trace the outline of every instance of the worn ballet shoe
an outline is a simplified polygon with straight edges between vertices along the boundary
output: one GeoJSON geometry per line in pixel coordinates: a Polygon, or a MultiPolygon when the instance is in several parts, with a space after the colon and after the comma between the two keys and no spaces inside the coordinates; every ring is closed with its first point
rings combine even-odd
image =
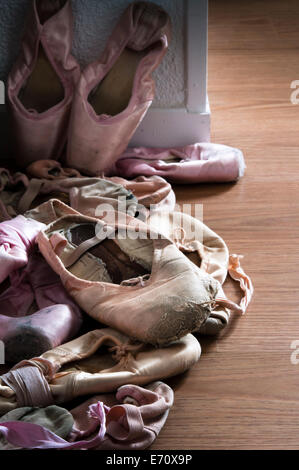
{"type": "Polygon", "coordinates": [[[127,180],[121,177],[117,177],[105,178],[116,183],[123,185],[126,189],[131,191],[138,200],[138,203],[152,210],[163,209],[171,211],[175,209],[176,199],[175,194],[170,184],[168,183],[162,178],[158,176],[147,177],[143,176],[140,176],[131,180],[127,180]]]}
{"type": "Polygon", "coordinates": [[[111,172],[116,175],[120,175],[126,178],[133,178],[140,175],[151,176],[160,176],[173,183],[199,183],[232,182],[237,180],[243,176],[246,166],[244,160],[243,153],[239,149],[224,145],[211,143],[198,143],[176,148],[128,148],[115,164],[114,168],[111,172]]]}
{"type": "Polygon", "coordinates": [[[72,13],[70,0],[33,0],[31,14],[23,40],[20,54],[8,78],[8,103],[11,114],[12,136],[12,148],[19,167],[25,167],[34,161],[42,159],[59,159],[65,146],[69,119],[75,83],[79,80],[80,72],[79,65],[70,53],[72,42],[72,13]]]}
{"type": "Polygon", "coordinates": [[[227,246],[223,239],[202,222],[198,219],[194,218],[187,214],[173,211],[152,212],[145,222],[154,228],[157,229],[167,237],[171,238],[178,248],[195,264],[219,282],[221,286],[218,291],[216,300],[211,313],[207,319],[201,326],[197,333],[207,335],[216,335],[222,331],[229,323],[232,313],[245,314],[253,294],[253,286],[250,278],[243,270],[240,264],[241,255],[230,254],[227,246]],[[241,298],[239,305],[233,302],[226,297],[223,287],[223,284],[228,276],[240,284],[241,298]]]}
{"type": "Polygon", "coordinates": [[[143,118],[154,97],[154,82],[151,74],[159,65],[167,50],[170,34],[170,19],[166,12],[154,3],[148,2],[134,2],[128,6],[114,30],[100,59],[87,67],[83,72],[77,87],[73,103],[69,132],[67,154],[67,165],[89,175],[107,174],[110,168],[125,149],[137,127],[143,118]]]}
{"type": "Polygon", "coordinates": [[[50,405],[68,402],[77,397],[112,392],[123,385],[131,384],[139,386],[179,374],[187,370],[199,360],[201,352],[200,345],[194,336],[189,334],[165,347],[161,348],[130,341],[128,337],[111,328],[89,331],[88,333],[28,361],[22,361],[15,366],[6,374],[0,376],[0,416],[18,407],[29,406],[37,406],[44,407],[50,405]]]}
{"type": "Polygon", "coordinates": [[[210,315],[220,284],[209,275],[192,263],[175,245],[172,241],[130,216],[130,223],[123,222],[126,218],[126,214],[118,214],[113,211],[112,215],[118,215],[118,221],[112,218],[111,223],[95,218],[79,215],[68,215],[61,217],[38,234],[37,241],[41,252],[51,267],[60,277],[65,288],[78,304],[92,317],[102,323],[117,329],[130,337],[146,343],[157,345],[166,344],[200,328],[210,315]]]}
{"type": "Polygon", "coordinates": [[[130,181],[117,177],[108,178],[71,177],[60,178],[57,174],[65,173],[66,169],[62,169],[57,162],[44,160],[35,162],[30,167],[32,176],[36,176],[30,180],[24,173],[11,174],[8,170],[0,169],[0,220],[4,221],[25,213],[27,217],[48,223],[53,220],[48,212],[48,207],[38,208],[45,200],[49,203],[49,196],[59,198],[85,215],[98,216],[97,209],[100,205],[109,204],[119,211],[126,211],[134,216],[145,208],[173,210],[176,202],[175,195],[169,183],[159,177],[139,177],[130,181]]]}
{"type": "Polygon", "coordinates": [[[68,305],[57,304],[45,308],[31,315],[23,317],[9,317],[4,315],[0,315],[0,339],[4,342],[5,348],[5,362],[17,363],[23,359],[29,359],[32,357],[41,355],[42,353],[59,345],[71,338],[77,333],[81,325],[81,320],[73,309],[68,305]]]}
{"type": "MultiPolygon", "coordinates": [[[[74,337],[82,325],[82,313],[80,309],[70,297],[62,285],[59,277],[52,270],[38,251],[31,248],[26,253],[28,257],[26,268],[10,271],[10,286],[0,293],[0,339],[5,343],[5,361],[16,363],[22,359],[38,355],[74,337]]],[[[2,260],[3,265],[6,260],[2,260]]]]}

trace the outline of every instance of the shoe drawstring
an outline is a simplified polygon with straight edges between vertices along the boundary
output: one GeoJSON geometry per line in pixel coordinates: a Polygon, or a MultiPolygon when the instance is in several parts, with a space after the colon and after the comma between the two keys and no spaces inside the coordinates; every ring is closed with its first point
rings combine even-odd
{"type": "Polygon", "coordinates": [[[120,285],[125,286],[136,286],[140,284],[141,287],[145,287],[145,281],[149,279],[150,275],[149,274],[145,274],[145,275],[134,278],[127,280],[122,281],[120,285]]]}
{"type": "Polygon", "coordinates": [[[116,345],[109,348],[109,352],[113,353],[112,358],[117,362],[126,367],[128,363],[128,360],[133,356],[134,358],[136,354],[144,347],[143,343],[134,344],[124,343],[125,344],[116,345]]]}

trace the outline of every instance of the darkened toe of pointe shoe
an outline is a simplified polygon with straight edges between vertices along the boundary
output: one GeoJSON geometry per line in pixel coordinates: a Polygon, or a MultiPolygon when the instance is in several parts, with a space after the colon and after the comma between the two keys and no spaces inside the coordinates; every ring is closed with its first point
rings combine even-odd
{"type": "Polygon", "coordinates": [[[53,346],[50,340],[40,328],[22,325],[9,335],[3,339],[5,346],[5,360],[10,363],[16,363],[24,359],[29,359],[33,357],[38,356],[52,348],[53,346]]]}
{"type": "Polygon", "coordinates": [[[22,317],[9,317],[4,315],[0,315],[0,339],[5,343],[5,360],[13,363],[39,355],[52,348],[73,337],[78,331],[82,322],[81,316],[73,309],[69,305],[57,304],[42,309],[33,314],[22,317]]]}

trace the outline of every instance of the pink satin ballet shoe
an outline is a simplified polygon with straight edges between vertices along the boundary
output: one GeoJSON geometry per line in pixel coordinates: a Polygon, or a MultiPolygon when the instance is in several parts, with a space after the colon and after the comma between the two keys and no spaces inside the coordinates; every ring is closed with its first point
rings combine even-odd
{"type": "Polygon", "coordinates": [[[170,34],[170,20],[166,12],[156,5],[150,2],[133,2],[125,11],[110,38],[104,52],[99,60],[89,65],[83,72],[79,81],[74,98],[69,129],[69,133],[67,153],[67,165],[89,175],[99,175],[108,172],[116,160],[126,148],[132,136],[148,109],[154,97],[154,82],[151,75],[160,63],[167,50],[170,34]]]}
{"type": "Polygon", "coordinates": [[[134,178],[140,175],[149,176],[159,176],[164,178],[173,183],[189,183],[230,182],[235,181],[242,177],[246,167],[242,153],[239,149],[224,145],[211,143],[198,143],[178,148],[128,148],[122,155],[120,159],[116,162],[112,173],[127,178],[134,178]]]}
{"type": "Polygon", "coordinates": [[[81,320],[78,316],[77,312],[69,305],[58,304],[44,308],[29,316],[17,317],[9,317],[4,315],[0,315],[0,339],[5,343],[5,359],[7,362],[16,363],[24,359],[29,359],[34,356],[39,355],[57,346],[74,337],[81,325],[81,320]]]}
{"type": "MultiPolygon", "coordinates": [[[[9,362],[17,362],[23,359],[38,355],[74,337],[82,325],[82,312],[75,302],[74,303],[62,285],[59,278],[51,269],[37,250],[27,250],[28,262],[25,268],[12,271],[9,276],[10,286],[0,294],[0,339],[5,343],[5,360],[9,362]]],[[[6,260],[2,260],[4,265],[6,260]]]]}
{"type": "Polygon", "coordinates": [[[73,95],[74,87],[80,76],[80,67],[70,53],[72,41],[72,17],[71,2],[67,0],[33,0],[31,14],[25,35],[22,42],[21,52],[8,78],[8,102],[11,114],[12,138],[12,148],[19,167],[25,167],[34,161],[42,159],[59,159],[66,143],[67,131],[73,95]]]}
{"type": "Polygon", "coordinates": [[[173,242],[151,227],[134,218],[119,213],[107,211],[105,220],[79,215],[67,215],[58,218],[37,235],[38,248],[50,266],[60,276],[62,283],[75,302],[94,319],[117,330],[138,341],[155,345],[166,345],[190,332],[197,331],[207,320],[211,312],[220,286],[219,282],[194,264],[177,248],[173,242]],[[111,223],[107,221],[111,215],[111,223]]]}

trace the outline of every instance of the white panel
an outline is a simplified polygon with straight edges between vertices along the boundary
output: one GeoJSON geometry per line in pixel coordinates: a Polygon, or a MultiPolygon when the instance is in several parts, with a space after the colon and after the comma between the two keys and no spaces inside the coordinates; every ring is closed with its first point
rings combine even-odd
{"type": "Polygon", "coordinates": [[[5,86],[3,81],[0,81],[0,105],[4,105],[5,103],[5,86]]]}
{"type": "Polygon", "coordinates": [[[184,106],[173,109],[169,107],[168,109],[151,107],[146,116],[133,137],[130,146],[169,147],[182,146],[197,142],[210,141],[210,111],[207,94],[207,44],[208,22],[208,0],[186,0],[185,5],[187,9],[186,34],[187,42],[186,46],[185,67],[187,74],[187,99],[184,106]]]}
{"type": "Polygon", "coordinates": [[[164,147],[172,147],[183,146],[198,142],[206,142],[210,141],[210,112],[208,102],[206,106],[207,113],[189,113],[185,108],[175,109],[158,109],[154,108],[150,109],[135,134],[129,146],[164,147]]]}
{"type": "Polygon", "coordinates": [[[207,92],[207,45],[208,23],[208,0],[188,0],[188,13],[187,36],[187,108],[189,112],[206,112],[207,92]]]}

